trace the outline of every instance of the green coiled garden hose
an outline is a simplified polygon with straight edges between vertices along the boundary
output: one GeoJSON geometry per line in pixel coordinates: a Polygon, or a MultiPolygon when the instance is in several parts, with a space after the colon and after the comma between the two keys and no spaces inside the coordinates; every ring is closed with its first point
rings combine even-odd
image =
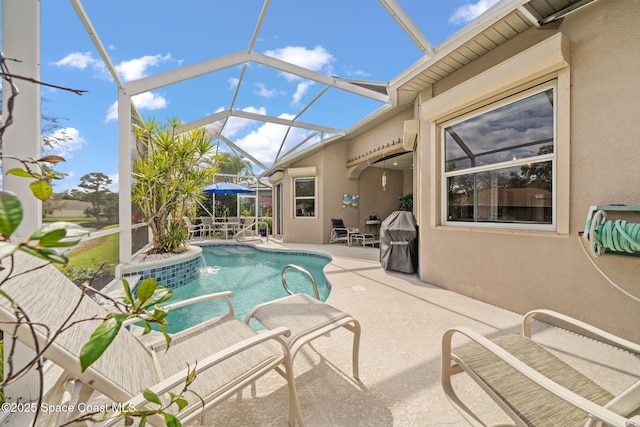
{"type": "Polygon", "coordinates": [[[605,221],[595,229],[595,240],[597,244],[607,249],[618,252],[623,252],[632,253],[640,251],[640,224],[630,223],[624,220],[616,220],[614,221],[605,221]]]}
{"type": "MultiPolygon", "coordinates": [[[[608,221],[605,211],[600,210],[595,212],[594,217],[587,221],[588,236],[586,240],[590,243],[591,253],[597,256],[601,255],[607,250],[618,252],[634,253],[640,251],[640,224],[630,223],[623,220],[608,221]]],[[[640,298],[632,294],[615,283],[595,262],[588,252],[583,238],[579,237],[580,244],[585,254],[591,263],[602,276],[614,287],[635,301],[640,302],[640,298]]]]}

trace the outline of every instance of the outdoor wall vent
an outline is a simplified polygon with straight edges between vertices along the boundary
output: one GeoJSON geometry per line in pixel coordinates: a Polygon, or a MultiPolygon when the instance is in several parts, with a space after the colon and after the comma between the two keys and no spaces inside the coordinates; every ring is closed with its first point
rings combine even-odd
{"type": "Polygon", "coordinates": [[[403,143],[403,147],[408,151],[413,151],[416,143],[419,130],[419,119],[414,119],[412,120],[405,120],[404,122],[403,143]]]}

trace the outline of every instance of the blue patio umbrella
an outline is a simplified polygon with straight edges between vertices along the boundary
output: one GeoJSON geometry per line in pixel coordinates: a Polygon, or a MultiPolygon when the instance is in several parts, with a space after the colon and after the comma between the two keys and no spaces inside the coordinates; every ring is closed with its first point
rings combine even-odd
{"type": "Polygon", "coordinates": [[[204,192],[210,194],[242,194],[253,193],[256,191],[233,183],[225,182],[217,183],[205,187],[204,192]]]}

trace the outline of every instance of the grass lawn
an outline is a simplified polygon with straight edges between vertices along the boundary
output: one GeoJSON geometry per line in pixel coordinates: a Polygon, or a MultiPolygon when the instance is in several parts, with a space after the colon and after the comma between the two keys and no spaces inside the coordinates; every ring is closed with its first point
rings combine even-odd
{"type": "Polygon", "coordinates": [[[106,217],[101,217],[101,223],[96,223],[95,217],[44,217],[43,220],[44,223],[55,222],[70,222],[75,223],[83,227],[93,229],[107,228],[110,223],[106,217]]]}
{"type": "MultiPolygon", "coordinates": [[[[72,269],[76,270],[87,269],[93,273],[105,260],[109,265],[104,266],[103,270],[114,274],[115,268],[119,261],[119,248],[118,233],[90,240],[82,243],[78,246],[71,249],[67,254],[70,260],[66,267],[60,269],[68,275],[68,270],[72,269]]],[[[116,228],[118,225],[109,225],[103,229],[116,228]]]]}

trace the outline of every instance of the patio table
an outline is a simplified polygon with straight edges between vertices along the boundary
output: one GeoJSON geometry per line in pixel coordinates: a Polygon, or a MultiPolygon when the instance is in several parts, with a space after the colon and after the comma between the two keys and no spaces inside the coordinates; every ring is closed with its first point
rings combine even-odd
{"type": "Polygon", "coordinates": [[[222,222],[217,221],[213,223],[213,227],[214,231],[221,231],[223,234],[225,239],[229,239],[229,232],[233,232],[233,231],[237,230],[241,223],[239,222],[222,222]]]}

